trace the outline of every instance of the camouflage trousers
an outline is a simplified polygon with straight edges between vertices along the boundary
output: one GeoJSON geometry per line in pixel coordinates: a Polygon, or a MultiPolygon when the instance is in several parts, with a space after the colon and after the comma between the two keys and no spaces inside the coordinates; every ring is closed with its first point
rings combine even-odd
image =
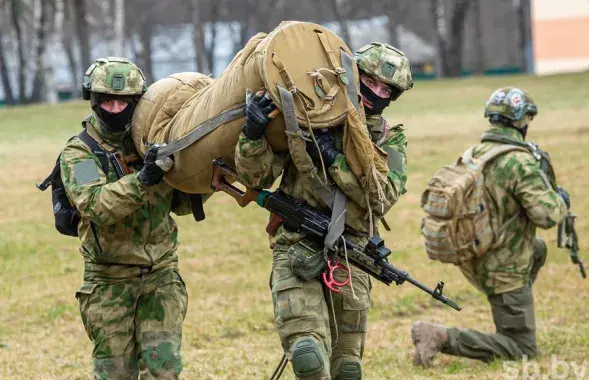
{"type": "MultiPolygon", "coordinates": [[[[310,249],[303,241],[295,244],[275,244],[273,252],[273,265],[271,279],[271,285],[276,327],[286,356],[292,361],[293,345],[302,338],[311,338],[319,346],[323,362],[321,371],[311,376],[297,376],[297,379],[344,379],[345,368],[356,367],[359,372],[363,354],[370,298],[371,283],[368,275],[355,267],[351,268],[352,283],[343,288],[340,293],[334,293],[327,290],[318,278],[305,281],[294,273],[289,256],[289,250],[310,249]],[[355,297],[352,291],[353,286],[355,297]]],[[[336,280],[343,281],[345,274],[336,272],[336,280]]]]}
{"type": "Polygon", "coordinates": [[[447,354],[472,358],[487,362],[497,359],[520,359],[525,355],[532,358],[537,356],[536,329],[532,290],[531,286],[537,277],[539,270],[545,263],[547,252],[545,242],[536,238],[530,273],[530,284],[516,290],[488,296],[496,330],[496,334],[487,334],[473,330],[463,330],[455,328],[448,329],[448,343],[442,352],[447,354]]]}
{"type": "Polygon", "coordinates": [[[118,279],[111,278],[96,282],[85,282],[75,295],[79,302],[82,320],[89,338],[94,343],[93,358],[95,379],[137,379],[140,375],[142,379],[177,379],[182,369],[181,347],[182,325],[187,309],[187,295],[185,285],[177,269],[168,267],[130,278],[118,279]]]}

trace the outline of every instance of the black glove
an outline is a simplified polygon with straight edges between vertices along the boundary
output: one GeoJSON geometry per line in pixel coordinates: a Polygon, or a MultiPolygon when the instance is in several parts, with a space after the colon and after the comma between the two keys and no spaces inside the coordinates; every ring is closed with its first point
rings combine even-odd
{"type": "Polygon", "coordinates": [[[336,158],[340,153],[337,149],[335,145],[335,140],[333,135],[331,131],[326,132],[322,132],[315,135],[319,151],[317,151],[317,147],[314,142],[307,142],[307,150],[310,156],[315,160],[319,160],[319,154],[323,159],[323,161],[327,169],[335,162],[336,158]]]}
{"type": "Polygon", "coordinates": [[[561,196],[565,203],[567,207],[567,209],[570,209],[571,205],[571,201],[570,196],[566,190],[559,186],[557,190],[558,194],[561,196]]]}
{"type": "Polygon", "coordinates": [[[160,146],[158,145],[153,145],[146,153],[144,157],[144,166],[138,174],[138,178],[141,183],[145,185],[154,185],[160,183],[164,175],[164,170],[156,164],[157,157],[157,153],[160,146]]]}
{"type": "Polygon", "coordinates": [[[245,113],[247,120],[243,128],[243,132],[248,139],[253,140],[258,140],[263,136],[266,127],[271,120],[268,115],[276,108],[276,106],[269,97],[263,96],[257,93],[252,96],[248,95],[246,99],[246,104],[245,113]]]}

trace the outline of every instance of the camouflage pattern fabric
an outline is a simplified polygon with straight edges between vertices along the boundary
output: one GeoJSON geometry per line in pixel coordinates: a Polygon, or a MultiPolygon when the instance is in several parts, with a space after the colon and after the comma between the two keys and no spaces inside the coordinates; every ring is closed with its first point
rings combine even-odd
{"type": "Polygon", "coordinates": [[[486,103],[484,116],[487,118],[493,115],[500,115],[515,122],[522,120],[524,116],[529,114],[535,116],[538,112],[538,107],[529,94],[525,91],[512,87],[506,87],[496,90],[490,97],[486,103]]]}
{"type": "Polygon", "coordinates": [[[118,57],[110,57],[106,58],[99,58],[86,70],[82,89],[87,92],[95,92],[116,95],[140,95],[146,91],[145,79],[141,70],[133,63],[126,58],[118,57]]]}
{"type": "MultiPolygon", "coordinates": [[[[540,168],[540,163],[528,152],[509,152],[487,165],[484,170],[492,228],[497,232],[509,219],[518,214],[522,215],[506,226],[486,255],[472,262],[467,263],[460,268],[470,282],[487,295],[495,295],[522,288],[529,283],[533,262],[532,258],[535,242],[536,228],[551,228],[561,222],[567,214],[567,209],[563,200],[551,187],[540,168]]],[[[482,143],[475,148],[473,154],[475,158],[479,157],[497,143],[493,139],[511,139],[515,141],[524,142],[522,136],[516,129],[496,125],[485,133],[482,143]]]]}
{"type": "MultiPolygon", "coordinates": [[[[327,211],[328,207],[318,195],[311,180],[306,176],[301,174],[291,162],[287,153],[274,153],[264,137],[258,140],[249,140],[241,133],[235,155],[237,172],[244,181],[251,187],[258,189],[270,187],[282,173],[283,178],[280,187],[284,192],[298,199],[304,200],[310,205],[327,211]]],[[[407,144],[405,135],[401,126],[391,127],[379,121],[369,128],[381,137],[376,142],[380,143],[375,149],[395,150],[400,155],[403,165],[396,170],[389,168],[387,176],[389,180],[383,190],[386,198],[386,205],[380,202],[377,193],[370,194],[370,207],[377,218],[383,217],[405,191],[407,152],[407,144]]],[[[347,163],[344,155],[339,155],[333,165],[328,169],[332,180],[347,195],[346,214],[346,224],[364,234],[369,234],[369,222],[365,217],[368,207],[363,189],[356,177],[351,171],[347,163]]],[[[341,150],[343,135],[341,128],[334,128],[336,146],[341,150]]],[[[318,168],[320,163],[315,163],[318,168]]]]}
{"type": "Polygon", "coordinates": [[[142,379],[177,379],[182,369],[181,347],[182,325],[187,309],[187,295],[185,285],[176,269],[164,269],[128,279],[115,279],[105,282],[86,282],[75,295],[79,302],[81,315],[88,337],[93,341],[94,379],[137,379],[140,373],[142,379]]]}
{"type": "Polygon", "coordinates": [[[448,343],[441,351],[446,354],[471,358],[486,362],[490,362],[496,359],[504,359],[517,360],[526,355],[530,358],[537,357],[536,331],[532,291],[529,286],[487,297],[491,305],[494,323],[496,327],[496,334],[486,334],[478,331],[453,328],[448,329],[448,343]]]}
{"type": "MultiPolygon", "coordinates": [[[[370,297],[371,284],[369,275],[353,266],[351,268],[352,278],[351,285],[344,287],[340,293],[325,292],[320,279],[304,281],[293,272],[290,258],[294,250],[313,251],[323,255],[322,242],[305,239],[300,240],[300,235],[280,227],[273,253],[273,268],[271,278],[272,297],[274,306],[275,322],[284,352],[290,360],[292,356],[291,347],[298,338],[311,336],[319,344],[325,357],[330,358],[330,366],[325,366],[322,374],[328,378],[337,374],[342,361],[361,362],[363,353],[370,297]],[[356,298],[354,298],[351,286],[353,287],[356,298]]],[[[366,239],[350,237],[359,244],[366,244],[366,239]]],[[[343,273],[337,271],[336,280],[343,281],[343,273]]]]}
{"type": "MultiPolygon", "coordinates": [[[[370,280],[368,275],[355,267],[351,266],[352,280],[350,285],[344,287],[340,294],[325,292],[321,281],[317,279],[305,281],[294,273],[291,257],[303,255],[323,254],[322,242],[312,241],[300,233],[287,231],[282,225],[270,243],[274,250],[271,283],[276,325],[283,348],[288,358],[292,359],[292,345],[301,337],[312,337],[322,349],[322,356],[330,358],[330,365],[325,365],[322,372],[312,379],[335,378],[343,363],[361,363],[363,353],[368,311],[370,304],[370,280]]],[[[236,165],[239,176],[253,188],[269,188],[282,173],[281,190],[318,208],[329,212],[328,208],[314,190],[313,183],[308,177],[299,173],[287,154],[274,154],[264,137],[254,141],[248,139],[241,133],[236,151],[236,165]]],[[[392,149],[398,154],[400,163],[396,171],[389,168],[387,185],[384,189],[388,205],[383,208],[376,195],[370,194],[375,201],[370,206],[377,217],[382,217],[405,191],[406,174],[406,139],[401,126],[391,127],[380,117],[370,123],[369,129],[376,149],[392,149]]],[[[333,165],[328,169],[331,179],[347,196],[346,213],[346,223],[365,236],[369,234],[369,223],[365,217],[368,208],[362,188],[348,166],[344,155],[339,155],[333,165]]],[[[335,129],[336,146],[341,148],[343,136],[341,129],[335,129]]],[[[346,236],[360,244],[366,244],[366,237],[346,236]]],[[[335,277],[342,281],[342,273],[337,273],[335,277]]]]}
{"type": "MultiPolygon", "coordinates": [[[[87,263],[150,266],[154,265],[165,255],[176,250],[178,244],[176,223],[170,216],[173,188],[164,182],[150,187],[142,185],[138,180],[136,173],[128,174],[118,180],[112,162],[107,176],[102,172],[99,158],[90,149],[86,144],[76,137],[67,144],[61,155],[61,166],[62,180],[68,197],[81,215],[81,220],[78,229],[82,245],[80,250],[87,263]],[[79,163],[95,165],[96,180],[82,184],[77,183],[76,168],[79,163]]],[[[96,117],[92,115],[85,123],[89,131],[95,130],[113,150],[125,156],[137,154],[127,133],[110,133],[101,127],[96,117]]],[[[185,213],[189,210],[187,197],[179,209],[185,213]]],[[[131,168],[136,172],[140,168],[131,168]]]]}
{"type": "MultiPolygon", "coordinates": [[[[81,243],[80,251],[85,260],[84,283],[77,293],[83,321],[89,337],[94,343],[94,373],[96,379],[136,379],[140,370],[143,378],[177,378],[182,368],[180,349],[182,321],[186,312],[187,298],[184,284],[177,270],[177,227],[170,215],[171,210],[180,215],[190,213],[189,197],[183,195],[172,210],[173,188],[164,183],[148,187],[139,182],[136,174],[141,165],[129,169],[133,172],[119,179],[111,161],[107,176],[102,172],[100,159],[77,137],[69,141],[61,155],[61,172],[66,194],[81,216],[78,230],[81,243]]],[[[126,156],[137,154],[126,131],[114,133],[108,132],[93,113],[83,124],[104,149],[126,156]]]]}
{"type": "Polygon", "coordinates": [[[411,67],[409,62],[403,52],[390,45],[374,42],[364,46],[356,51],[354,57],[359,69],[371,75],[381,82],[392,85],[401,90],[406,91],[413,87],[413,80],[411,67]]]}

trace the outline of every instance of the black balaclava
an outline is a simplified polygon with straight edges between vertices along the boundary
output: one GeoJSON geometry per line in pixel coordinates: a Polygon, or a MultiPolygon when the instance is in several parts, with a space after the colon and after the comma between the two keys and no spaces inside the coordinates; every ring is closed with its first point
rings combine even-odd
{"type": "Polygon", "coordinates": [[[383,110],[390,104],[392,98],[383,98],[377,95],[366,85],[365,85],[363,81],[360,81],[360,89],[361,95],[373,104],[373,108],[365,107],[365,111],[367,115],[378,115],[382,114],[383,110]]]}
{"type": "Polygon", "coordinates": [[[136,103],[136,98],[132,96],[104,94],[104,93],[91,92],[91,107],[106,129],[111,132],[121,132],[125,130],[130,123],[136,103]],[[124,110],[118,113],[112,113],[105,110],[99,106],[103,101],[117,100],[124,101],[128,103],[124,110]]]}

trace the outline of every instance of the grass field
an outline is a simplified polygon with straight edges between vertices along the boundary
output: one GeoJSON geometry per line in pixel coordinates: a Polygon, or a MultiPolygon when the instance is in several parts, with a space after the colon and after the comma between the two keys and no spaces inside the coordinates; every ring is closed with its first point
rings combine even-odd
{"type": "MultiPolygon", "coordinates": [[[[474,290],[456,268],[429,261],[421,246],[419,196],[428,179],[440,165],[451,162],[479,137],[486,127],[483,112],[484,101],[495,88],[509,84],[528,89],[539,105],[539,115],[530,127],[529,138],[551,153],[560,183],[571,193],[574,211],[579,214],[578,227],[582,256],[589,258],[589,200],[584,197],[589,186],[589,73],[539,78],[526,76],[421,82],[389,108],[388,120],[406,124],[409,143],[409,191],[387,216],[394,231],[382,235],[394,252],[389,261],[431,286],[443,279],[447,285],[446,293],[464,307],[461,313],[440,305],[410,285],[388,287],[375,283],[363,366],[366,379],[419,378],[507,378],[523,365],[511,364],[509,373],[500,361],[490,365],[449,356],[439,356],[433,369],[424,370],[412,367],[411,323],[417,319],[493,332],[493,324],[485,297],[474,290]]],[[[77,102],[55,106],[44,105],[0,110],[0,379],[90,379],[92,345],[84,332],[74,294],[81,284],[83,264],[76,239],[59,235],[53,228],[50,193],[41,193],[33,186],[48,174],[64,142],[80,130],[80,120],[88,113],[88,103],[77,102]]],[[[254,206],[242,209],[230,198],[220,193],[205,204],[207,219],[196,225],[190,216],[180,218],[180,268],[189,292],[189,308],[183,330],[184,379],[268,379],[282,354],[273,323],[271,297],[268,287],[271,257],[264,230],[266,212],[254,206]]],[[[586,367],[584,376],[589,379],[589,280],[583,281],[565,251],[556,248],[556,230],[539,232],[549,245],[549,258],[534,288],[540,350],[539,371],[545,379],[564,372],[552,373],[553,358],[586,367]]],[[[282,378],[292,379],[290,367],[282,378]]],[[[572,368],[567,375],[575,379],[572,368]]]]}

